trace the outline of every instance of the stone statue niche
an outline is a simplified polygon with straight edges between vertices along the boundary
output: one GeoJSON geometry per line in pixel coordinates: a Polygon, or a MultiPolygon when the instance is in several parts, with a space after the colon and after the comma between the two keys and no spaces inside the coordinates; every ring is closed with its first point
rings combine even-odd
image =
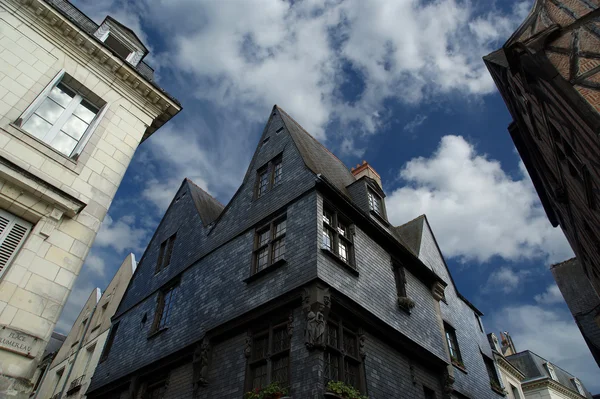
{"type": "Polygon", "coordinates": [[[305,340],[305,345],[309,350],[318,349],[324,349],[326,344],[325,338],[326,322],[331,303],[329,292],[328,288],[317,285],[313,285],[304,289],[303,298],[303,309],[306,315],[305,340]]]}

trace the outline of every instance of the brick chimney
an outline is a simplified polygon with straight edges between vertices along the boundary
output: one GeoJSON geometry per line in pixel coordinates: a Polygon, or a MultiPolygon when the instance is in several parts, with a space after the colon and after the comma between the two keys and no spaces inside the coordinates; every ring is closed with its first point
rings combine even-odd
{"type": "Polygon", "coordinates": [[[367,176],[375,180],[383,192],[383,189],[380,175],[373,169],[367,161],[363,160],[362,164],[360,164],[355,167],[351,168],[352,173],[357,180],[364,176],[367,176]]]}

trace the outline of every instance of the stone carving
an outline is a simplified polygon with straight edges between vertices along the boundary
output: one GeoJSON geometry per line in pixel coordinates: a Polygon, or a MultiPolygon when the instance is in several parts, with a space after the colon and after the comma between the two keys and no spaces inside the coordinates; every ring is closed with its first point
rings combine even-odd
{"type": "Polygon", "coordinates": [[[292,338],[294,328],[293,323],[294,322],[293,313],[290,313],[288,319],[287,326],[287,330],[288,338],[291,339],[291,336],[292,338]]]}
{"type": "Polygon", "coordinates": [[[415,307],[415,302],[411,299],[407,297],[398,296],[398,306],[402,309],[409,311],[415,307]]]}
{"type": "Polygon", "coordinates": [[[208,372],[209,360],[210,346],[208,342],[203,342],[202,344],[197,346],[194,353],[193,358],[194,388],[195,393],[199,387],[206,386],[208,383],[208,372]]]}
{"type": "Polygon", "coordinates": [[[245,343],[244,354],[246,358],[250,358],[251,357],[252,349],[252,338],[249,336],[248,335],[245,339],[245,343]]]}
{"type": "Polygon", "coordinates": [[[310,309],[310,292],[308,288],[304,288],[302,292],[302,307],[305,312],[308,312],[310,309]]]}
{"type": "Polygon", "coordinates": [[[324,348],[325,319],[323,312],[324,308],[324,305],[319,304],[316,312],[310,310],[307,316],[307,324],[305,334],[305,344],[309,350],[316,348],[324,348]]]}
{"type": "Polygon", "coordinates": [[[366,342],[366,338],[365,334],[361,334],[359,337],[359,353],[360,357],[364,359],[366,356],[366,350],[365,346],[366,342]]]}

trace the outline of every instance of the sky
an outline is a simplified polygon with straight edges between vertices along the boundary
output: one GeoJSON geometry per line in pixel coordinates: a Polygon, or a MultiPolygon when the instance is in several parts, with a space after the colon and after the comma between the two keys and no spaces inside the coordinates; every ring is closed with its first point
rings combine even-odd
{"type": "Polygon", "coordinates": [[[600,373],[549,271],[549,266],[574,256],[561,231],[551,227],[507,131],[511,118],[480,57],[500,47],[527,15],[534,1],[390,0],[247,0],[200,1],[196,0],[74,0],[76,5],[99,24],[108,13],[135,31],[151,51],[145,60],[155,69],[157,82],[183,103],[183,111],[138,148],[56,327],[60,332],[68,331],[94,286],[104,289],[128,253],[133,252],[138,260],[183,178],[189,178],[226,204],[240,184],[273,105],[278,104],[350,167],[367,160],[382,176],[389,219],[396,226],[426,213],[460,292],[484,312],[485,332],[509,331],[518,350],[529,349],[580,378],[592,393],[600,392],[600,373]]]}

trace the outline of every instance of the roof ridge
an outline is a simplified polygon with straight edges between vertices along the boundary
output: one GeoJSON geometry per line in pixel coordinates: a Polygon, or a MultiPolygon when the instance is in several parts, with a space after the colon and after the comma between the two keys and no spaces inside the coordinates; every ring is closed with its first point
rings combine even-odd
{"type": "Polygon", "coordinates": [[[293,122],[306,134],[319,145],[324,148],[327,152],[340,162],[349,172],[351,172],[349,168],[345,165],[343,161],[338,157],[319,141],[315,138],[301,125],[292,117],[284,110],[280,107],[276,105],[274,105],[274,109],[275,108],[287,116],[293,122]]]}
{"type": "Polygon", "coordinates": [[[418,219],[423,219],[427,216],[424,214],[422,214],[416,217],[411,220],[408,221],[401,225],[396,226],[392,226],[397,229],[398,229],[407,225],[411,223],[416,221],[418,219]]]}

